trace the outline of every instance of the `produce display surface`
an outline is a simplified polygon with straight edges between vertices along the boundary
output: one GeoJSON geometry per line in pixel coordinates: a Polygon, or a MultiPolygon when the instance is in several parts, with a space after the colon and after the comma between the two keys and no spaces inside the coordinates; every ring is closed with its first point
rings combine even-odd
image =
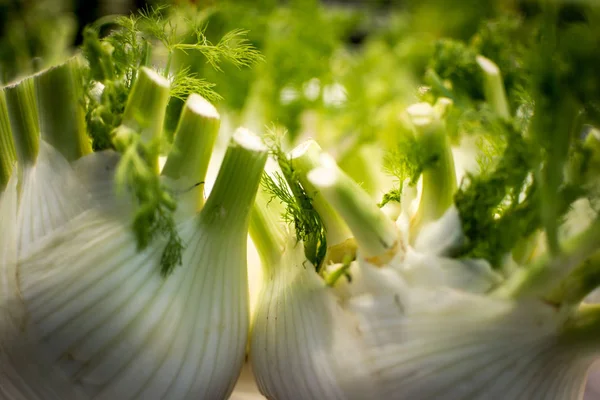
{"type": "Polygon", "coordinates": [[[189,399],[278,400],[600,400],[600,2],[590,0],[392,1],[242,0],[113,1],[15,0],[0,8],[0,400],[185,400],[189,399]]]}

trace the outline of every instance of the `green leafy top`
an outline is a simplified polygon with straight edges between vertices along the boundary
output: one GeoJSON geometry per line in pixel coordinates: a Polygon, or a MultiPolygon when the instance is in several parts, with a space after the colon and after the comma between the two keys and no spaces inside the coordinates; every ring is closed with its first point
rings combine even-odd
{"type": "MultiPolygon", "coordinates": [[[[136,78],[136,71],[142,66],[149,66],[154,52],[160,52],[159,42],[167,52],[166,61],[162,69],[164,77],[170,77],[171,63],[174,51],[199,52],[213,68],[220,70],[221,62],[228,62],[240,68],[253,65],[262,59],[260,53],[245,39],[246,31],[236,30],[226,33],[217,44],[212,44],[204,34],[204,28],[198,23],[189,19],[183,20],[186,26],[179,29],[194,32],[195,42],[185,44],[176,24],[182,20],[167,13],[172,10],[164,6],[143,10],[139,13],[128,16],[119,16],[110,22],[114,27],[107,36],[100,38],[100,30],[103,20],[96,25],[85,27],[84,34],[83,52],[89,62],[90,72],[87,83],[90,88],[87,105],[87,117],[95,150],[111,147],[110,135],[112,130],[120,124],[120,120],[128,94],[136,78]],[[91,88],[98,83],[103,85],[100,95],[91,88]]],[[[214,90],[214,85],[184,67],[180,69],[172,76],[171,96],[183,100],[191,93],[197,93],[210,100],[217,100],[221,98],[214,90]]]]}
{"type": "Polygon", "coordinates": [[[282,149],[281,139],[285,132],[271,131],[267,136],[267,141],[272,155],[277,161],[282,173],[276,172],[273,177],[264,173],[262,183],[266,191],[272,195],[272,199],[277,198],[285,207],[282,217],[285,222],[294,225],[297,239],[303,241],[305,250],[305,256],[315,267],[318,273],[320,271],[327,251],[326,231],[320,216],[314,208],[311,199],[297,177],[290,158],[282,149]]]}
{"type": "MultiPolygon", "coordinates": [[[[112,148],[120,152],[122,156],[117,172],[116,183],[120,189],[129,188],[137,204],[133,227],[140,250],[146,248],[158,235],[167,238],[161,261],[161,272],[166,276],[176,265],[181,264],[183,245],[177,233],[173,215],[176,203],[168,188],[162,184],[158,173],[157,158],[167,144],[163,135],[145,141],[131,124],[123,125],[126,106],[135,94],[132,90],[142,67],[150,66],[152,61],[158,58],[161,48],[167,52],[162,75],[170,80],[170,97],[183,102],[190,93],[197,93],[211,100],[217,100],[221,97],[215,92],[213,84],[183,68],[170,75],[172,55],[175,50],[188,52],[195,51],[203,54],[213,68],[219,69],[221,62],[226,61],[240,67],[251,65],[261,59],[260,54],[245,39],[245,32],[238,30],[229,32],[216,44],[210,43],[204,35],[203,28],[189,19],[183,20],[188,30],[193,30],[196,39],[195,43],[183,43],[176,25],[182,20],[173,18],[176,13],[170,8],[160,7],[143,10],[138,14],[117,17],[108,21],[111,29],[107,35],[102,37],[101,32],[107,21],[100,20],[97,24],[84,29],[83,53],[89,64],[89,72],[85,78],[86,96],[86,117],[94,151],[112,148]]],[[[160,125],[154,128],[164,131],[164,120],[153,122],[160,125]]]]}
{"type": "Polygon", "coordinates": [[[181,265],[184,246],[177,232],[173,214],[177,206],[176,200],[168,187],[162,184],[152,165],[151,159],[155,159],[158,155],[160,147],[160,141],[156,139],[146,144],[141,140],[141,136],[125,127],[119,127],[115,142],[116,148],[122,155],[115,174],[115,182],[119,191],[130,187],[138,206],[134,216],[132,225],[137,241],[138,249],[143,250],[154,240],[158,237],[166,237],[166,244],[161,256],[160,263],[162,276],[168,276],[176,266],[181,265]]]}
{"type": "Polygon", "coordinates": [[[387,173],[391,175],[397,179],[397,186],[384,194],[378,206],[382,207],[390,201],[400,202],[404,184],[408,179],[408,184],[412,186],[416,185],[423,171],[436,161],[435,156],[429,151],[412,131],[406,129],[399,133],[396,147],[388,151],[385,156],[384,165],[387,173]]]}
{"type": "Polygon", "coordinates": [[[208,25],[205,34],[211,39],[227,30],[240,27],[249,31],[249,39],[263,54],[266,62],[259,65],[251,72],[234,70],[231,66],[225,68],[226,74],[220,75],[208,69],[203,58],[193,54],[177,57],[180,61],[192,66],[192,70],[201,73],[217,83],[218,90],[227,97],[224,102],[229,109],[247,114],[261,126],[272,121],[285,126],[292,138],[298,134],[302,123],[301,116],[306,109],[319,109],[323,106],[326,86],[334,83],[332,78],[335,68],[332,64],[336,56],[342,52],[349,31],[361,14],[348,8],[327,7],[314,0],[293,0],[281,4],[267,0],[252,2],[226,0],[218,3],[206,17],[208,25]],[[307,96],[305,89],[310,82],[318,83],[319,88],[307,96]]]}
{"type": "MultiPolygon", "coordinates": [[[[467,241],[457,252],[457,256],[486,258],[495,268],[502,265],[504,256],[543,230],[551,253],[556,254],[561,251],[558,239],[558,231],[565,215],[574,201],[583,196],[595,197],[593,189],[596,181],[592,159],[597,151],[590,147],[593,140],[582,140],[582,127],[585,120],[594,120],[594,98],[583,86],[597,87],[599,77],[587,70],[593,47],[599,43],[589,24],[598,10],[588,5],[582,6],[588,19],[566,22],[560,19],[560,6],[549,4],[531,25],[535,27],[533,39],[522,39],[510,47],[520,49],[521,65],[512,67],[509,58],[501,62],[513,75],[514,101],[520,105],[511,121],[498,121],[492,113],[485,119],[481,162],[485,167],[479,175],[468,175],[455,196],[455,203],[459,211],[467,241]],[[583,39],[581,31],[590,34],[583,39]],[[586,85],[580,85],[582,77],[586,85]]],[[[482,34],[473,43],[498,42],[482,34]]],[[[504,20],[504,29],[511,30],[512,26],[504,20]]],[[[508,57],[498,49],[498,59],[508,57]]],[[[501,40],[508,41],[511,36],[507,34],[501,40]]]]}
{"type": "Polygon", "coordinates": [[[526,45],[523,38],[527,36],[529,31],[522,18],[517,14],[511,13],[482,23],[478,31],[470,40],[470,47],[476,52],[494,61],[502,73],[511,109],[516,110],[523,102],[523,89],[527,82],[524,62],[526,45]]]}
{"type": "Polygon", "coordinates": [[[532,168],[536,165],[535,159],[536,155],[531,146],[520,134],[507,126],[506,133],[507,143],[500,158],[493,167],[474,175],[467,176],[455,196],[455,204],[461,217],[462,225],[467,241],[457,255],[459,256],[488,259],[493,266],[499,266],[505,254],[511,251],[516,244],[540,226],[537,204],[534,200],[538,193],[537,186],[530,181],[532,168]]]}
{"type": "Polygon", "coordinates": [[[508,100],[509,108],[525,129],[531,116],[532,100],[528,88],[529,70],[525,61],[526,49],[530,41],[531,24],[525,24],[517,13],[498,14],[496,19],[487,20],[480,24],[478,31],[467,41],[463,42],[455,39],[443,39],[438,41],[427,71],[424,78],[428,90],[423,90],[421,96],[422,100],[433,103],[441,96],[453,99],[454,106],[446,118],[446,124],[450,136],[454,143],[458,143],[463,135],[497,135],[502,129],[496,126],[494,112],[486,102],[485,77],[477,60],[477,56],[485,56],[499,68],[508,100]]]}
{"type": "MultiPolygon", "coordinates": [[[[382,207],[390,201],[400,201],[404,184],[407,180],[410,186],[415,186],[424,171],[435,168],[442,157],[446,147],[444,143],[445,137],[430,137],[430,133],[418,132],[419,128],[410,121],[411,117],[406,114],[399,125],[395,146],[388,150],[384,159],[384,165],[386,172],[397,179],[399,185],[383,195],[383,199],[379,205],[382,207]]],[[[438,124],[442,115],[447,115],[447,106],[443,112],[441,106],[438,110],[432,111],[431,120],[431,127],[438,124]]],[[[444,128],[444,135],[447,135],[444,128]]]]}
{"type": "Polygon", "coordinates": [[[439,87],[437,80],[446,80],[451,82],[452,100],[459,104],[465,101],[465,98],[472,101],[483,100],[483,84],[481,73],[476,61],[477,52],[463,42],[449,39],[442,39],[436,43],[434,54],[429,66],[430,70],[430,81],[434,90],[439,90],[441,95],[448,97],[448,88],[439,87]]]}

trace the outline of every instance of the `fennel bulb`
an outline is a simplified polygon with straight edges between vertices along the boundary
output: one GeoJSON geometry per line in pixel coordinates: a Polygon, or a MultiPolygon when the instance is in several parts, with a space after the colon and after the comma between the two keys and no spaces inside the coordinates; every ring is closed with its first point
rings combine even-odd
{"type": "MultiPolygon", "coordinates": [[[[575,315],[538,297],[514,295],[495,288],[511,288],[519,279],[519,273],[505,281],[503,276],[492,271],[489,264],[448,259],[445,253],[463,239],[459,220],[453,207],[420,229],[413,248],[407,235],[408,218],[403,214],[395,224],[371,203],[368,195],[339,170],[331,158],[322,156],[321,166],[308,174],[308,179],[348,225],[357,243],[357,257],[349,269],[352,281],[330,285],[305,256],[302,242],[278,225],[274,216],[263,218],[263,227],[255,230],[255,242],[262,240],[264,262],[268,267],[254,323],[250,356],[259,389],[269,399],[308,399],[319,398],[352,399],[378,398],[395,399],[541,399],[578,399],[582,394],[587,371],[599,354],[595,338],[598,331],[597,310],[582,308],[575,315]]],[[[268,208],[256,211],[268,216],[268,208]]]]}
{"type": "MultiPolygon", "coordinates": [[[[177,228],[185,246],[182,265],[165,279],[159,273],[162,240],[158,240],[142,251],[138,251],[135,236],[130,228],[128,215],[101,208],[90,209],[41,242],[29,256],[20,260],[17,266],[20,297],[27,311],[23,335],[42,356],[29,362],[40,364],[53,371],[57,370],[88,398],[103,399],[205,398],[223,399],[230,394],[241,369],[245,354],[248,326],[248,310],[246,266],[246,233],[249,212],[266,157],[266,151],[257,138],[241,129],[233,137],[211,195],[199,213],[180,218],[177,228]]],[[[26,340],[19,336],[15,341],[26,340]]]]}
{"type": "MultiPolygon", "coordinates": [[[[206,203],[202,186],[219,126],[219,115],[214,107],[200,96],[191,94],[182,112],[171,151],[158,178],[158,154],[140,153],[130,143],[151,144],[160,138],[169,91],[168,82],[153,71],[141,67],[126,106],[121,125],[114,132],[116,148],[124,148],[123,154],[107,151],[67,159],[68,147],[59,152],[39,138],[33,116],[18,111],[36,109],[22,106],[31,95],[28,86],[18,85],[16,93],[7,95],[10,114],[23,183],[15,227],[17,237],[23,238],[16,258],[3,251],[2,276],[8,289],[1,305],[10,319],[0,327],[2,386],[9,398],[25,399],[204,398],[223,399],[231,393],[244,359],[249,325],[246,259],[247,224],[251,207],[266,158],[266,149],[257,137],[244,129],[237,130],[230,142],[210,197],[206,203]],[[142,248],[139,241],[140,213],[148,203],[138,204],[135,200],[157,201],[153,188],[162,181],[178,200],[174,229],[182,243],[181,266],[165,277],[164,258],[177,256],[170,252],[170,238],[158,237],[142,248]],[[126,189],[139,195],[133,200],[123,194],[123,180],[126,189]],[[141,174],[142,179],[128,180],[132,172],[141,174]]],[[[59,133],[43,123],[42,139],[59,133]]]]}
{"type": "Polygon", "coordinates": [[[69,163],[92,151],[85,130],[85,124],[81,101],[78,60],[74,58],[61,65],[51,68],[3,89],[6,97],[6,104],[19,167],[19,205],[17,214],[18,238],[18,252],[25,254],[32,243],[56,229],[81,212],[88,206],[88,197],[73,171],[69,163]]]}
{"type": "Polygon", "coordinates": [[[301,247],[290,241],[280,265],[276,265],[257,312],[252,341],[251,358],[259,387],[268,398],[287,399],[339,398],[344,399],[386,398],[393,399],[436,399],[442,396],[449,399],[575,399],[581,391],[586,372],[593,359],[593,355],[578,352],[561,345],[560,332],[561,318],[552,308],[543,304],[523,304],[493,299],[439,286],[434,288],[411,286],[388,270],[365,265],[361,283],[370,289],[346,299],[342,298],[319,277],[304,258],[301,247]]]}
{"type": "MultiPolygon", "coordinates": [[[[48,399],[81,398],[61,375],[29,362],[39,355],[23,341],[14,340],[20,335],[26,315],[20,296],[17,280],[19,258],[29,253],[35,243],[61,227],[88,207],[88,196],[69,163],[91,150],[87,141],[79,96],[76,90],[78,83],[78,61],[73,58],[64,64],[51,68],[3,89],[3,95],[6,99],[6,119],[10,122],[3,127],[3,135],[12,135],[16,154],[17,163],[3,197],[4,209],[1,216],[3,240],[0,269],[2,283],[0,335],[0,376],[3,398],[18,399],[48,399]]],[[[6,156],[6,149],[3,145],[2,152],[6,156]]]]}

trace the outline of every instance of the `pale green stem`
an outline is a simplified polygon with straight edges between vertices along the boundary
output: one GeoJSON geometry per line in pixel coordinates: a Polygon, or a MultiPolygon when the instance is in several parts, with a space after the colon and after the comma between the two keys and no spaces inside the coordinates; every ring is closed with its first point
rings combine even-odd
{"type": "MultiPolygon", "coordinates": [[[[556,304],[561,304],[576,305],[581,301],[592,291],[600,286],[600,252],[597,252],[589,258],[584,260],[582,264],[578,266],[561,282],[557,286],[551,290],[547,296],[547,300],[556,304]]],[[[595,179],[600,169],[600,134],[595,130],[591,130],[583,142],[584,146],[588,152],[589,157],[574,157],[569,161],[567,178],[566,179],[571,185],[578,186],[583,186],[595,179]]]]}
{"type": "Polygon", "coordinates": [[[270,195],[263,190],[259,189],[257,195],[252,211],[250,220],[249,231],[251,237],[257,249],[264,268],[268,271],[280,261],[285,244],[285,233],[282,225],[279,221],[278,215],[281,215],[281,204],[276,201],[271,201],[270,195]]]}
{"type": "Polygon", "coordinates": [[[326,200],[313,184],[307,178],[309,172],[314,169],[322,166],[320,157],[323,153],[319,145],[313,140],[309,140],[294,148],[290,153],[290,157],[292,165],[297,177],[312,201],[313,206],[321,218],[325,227],[328,247],[340,244],[352,237],[352,233],[340,216],[326,200]]]}
{"type": "Polygon", "coordinates": [[[16,159],[16,153],[11,131],[8,113],[4,92],[0,90],[0,192],[3,191],[10,178],[16,159]]]}
{"type": "Polygon", "coordinates": [[[433,107],[435,115],[437,115],[437,117],[441,119],[445,118],[450,111],[454,103],[453,102],[450,98],[444,97],[439,97],[433,107]]]}
{"type": "Polygon", "coordinates": [[[359,249],[367,260],[378,265],[383,265],[395,255],[403,245],[395,225],[374,203],[366,192],[340,169],[332,158],[324,154],[321,158],[321,167],[313,170],[308,174],[308,179],[342,217],[349,227],[355,238],[359,249]]]}
{"type": "Polygon", "coordinates": [[[347,150],[342,153],[340,157],[337,157],[338,164],[342,170],[348,174],[354,181],[359,182],[364,190],[372,196],[379,193],[381,186],[380,178],[378,175],[383,169],[382,161],[373,161],[378,159],[381,160],[381,156],[376,153],[379,149],[378,145],[372,145],[361,143],[356,143],[347,150]]]}
{"type": "Polygon", "coordinates": [[[546,300],[554,304],[558,304],[572,306],[579,304],[583,299],[600,285],[600,250],[576,268],[545,297],[546,300]]]}
{"type": "Polygon", "coordinates": [[[167,61],[165,67],[165,71],[164,69],[163,76],[166,78],[168,78],[171,67],[171,65],[173,57],[173,50],[170,50],[169,48],[168,52],[167,61]]]}
{"type": "Polygon", "coordinates": [[[37,158],[39,147],[39,131],[37,110],[35,101],[33,79],[31,78],[26,78],[21,81],[13,85],[8,86],[4,88],[7,110],[18,162],[20,168],[34,164],[37,158]]]}
{"type": "Polygon", "coordinates": [[[63,64],[44,71],[34,76],[41,138],[60,151],[67,160],[71,162],[92,151],[90,140],[86,132],[85,113],[83,106],[83,92],[80,62],[75,56],[63,64]]]}
{"type": "Polygon", "coordinates": [[[589,305],[585,304],[580,306],[577,312],[566,323],[559,339],[561,344],[567,345],[574,350],[579,349],[591,357],[596,357],[600,352],[600,341],[597,339],[600,338],[600,304],[589,305]]]}
{"type": "Polygon", "coordinates": [[[542,296],[558,286],[563,279],[595,253],[600,247],[600,219],[596,219],[585,231],[563,244],[560,254],[549,253],[539,259],[535,264],[518,269],[508,278],[506,282],[495,291],[494,295],[505,298],[518,298],[530,296],[542,296]]]}
{"type": "MultiPolygon", "coordinates": [[[[267,159],[268,151],[257,136],[242,128],[236,131],[232,138],[224,158],[212,191],[201,213],[201,220],[208,224],[213,224],[223,230],[247,229],[252,208],[265,164],[267,159]]],[[[238,249],[223,249],[223,251],[238,251],[238,249]]]]}
{"type": "Polygon", "coordinates": [[[494,112],[502,118],[508,120],[510,117],[510,110],[507,99],[503,79],[500,70],[496,64],[488,58],[478,55],[476,60],[483,74],[484,80],[484,92],[486,100],[494,112]]]}
{"type": "MultiPolygon", "coordinates": [[[[170,85],[168,80],[147,67],[143,67],[139,70],[138,75],[129,95],[122,119],[122,127],[128,128],[119,130],[118,135],[133,131],[140,134],[143,142],[148,143],[161,138],[164,122],[167,104],[169,99],[170,85]]],[[[154,159],[148,161],[158,174],[158,156],[154,159]]]]}
{"type": "MultiPolygon", "coordinates": [[[[220,117],[215,107],[201,96],[193,93],[188,98],[182,111],[176,131],[173,145],[162,171],[163,175],[175,180],[185,180],[184,184],[191,186],[199,184],[203,186],[215,141],[220,127],[220,117]]],[[[196,203],[200,208],[204,202],[203,190],[198,190],[199,195],[196,203]]]]}
{"type": "Polygon", "coordinates": [[[341,277],[343,277],[347,273],[351,266],[351,262],[349,261],[345,261],[347,262],[342,262],[340,266],[335,270],[328,275],[326,275],[324,279],[327,285],[333,288],[338,281],[341,277]]]}
{"type": "Polygon", "coordinates": [[[574,186],[581,186],[593,181],[597,177],[600,172],[600,132],[597,128],[592,128],[584,139],[582,144],[587,154],[576,154],[572,157],[569,158],[566,171],[565,181],[574,186]]]}
{"type": "MultiPolygon", "coordinates": [[[[582,125],[581,111],[579,103],[573,96],[566,95],[560,98],[560,113],[553,118],[553,125],[536,123],[536,116],[535,114],[532,123],[540,140],[545,140],[552,145],[546,150],[547,156],[543,166],[537,175],[540,182],[540,196],[545,201],[540,202],[542,220],[546,233],[547,244],[550,251],[557,255],[560,251],[558,234],[559,220],[559,211],[560,207],[559,194],[560,187],[563,183],[565,167],[568,167],[569,151],[571,138],[580,134],[582,125]],[[562,134],[569,131],[569,135],[562,134]]],[[[547,117],[537,115],[541,121],[547,117]]]]}
{"type": "Polygon", "coordinates": [[[408,108],[407,111],[416,130],[417,139],[420,143],[436,161],[422,172],[422,191],[418,210],[411,220],[410,233],[411,240],[415,240],[421,228],[426,224],[440,218],[453,203],[453,197],[457,189],[455,166],[449,140],[443,123],[438,117],[433,107],[426,103],[418,103],[408,108]]]}
{"type": "Polygon", "coordinates": [[[512,253],[513,260],[520,265],[528,263],[529,259],[531,258],[539,244],[540,238],[540,232],[536,231],[529,236],[520,240],[518,244],[513,248],[512,253]]]}

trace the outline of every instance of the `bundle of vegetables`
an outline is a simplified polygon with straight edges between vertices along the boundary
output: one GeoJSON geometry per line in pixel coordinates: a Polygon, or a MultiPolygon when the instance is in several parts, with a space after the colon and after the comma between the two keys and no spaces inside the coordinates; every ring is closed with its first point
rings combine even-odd
{"type": "MultiPolygon", "coordinates": [[[[551,0],[529,21],[502,19],[484,26],[471,41],[441,40],[432,49],[416,102],[392,101],[379,121],[351,138],[351,151],[327,154],[331,144],[322,133],[285,151],[287,138],[278,127],[262,137],[243,128],[219,134],[221,117],[226,121],[231,108],[220,113],[211,103],[220,100],[212,84],[193,72],[178,58],[194,52],[219,70],[223,59],[240,68],[262,59],[239,29],[212,43],[201,25],[163,8],[109,20],[110,33],[103,37],[106,20],[84,31],[83,55],[4,87],[0,99],[0,219],[2,226],[0,241],[0,399],[229,398],[248,357],[260,392],[270,399],[352,398],[433,399],[442,398],[579,399],[591,364],[600,357],[600,313],[589,294],[599,286],[600,219],[597,210],[600,158],[597,59],[599,8],[583,4],[575,19],[551,0]],[[375,197],[387,181],[352,165],[353,156],[386,153],[385,164],[396,182],[377,204],[375,197]],[[249,311],[247,260],[248,230],[257,247],[263,270],[256,310],[249,311]],[[176,26],[186,20],[184,35],[176,26]],[[213,184],[209,171],[219,171],[213,184]],[[381,128],[386,134],[367,135],[381,128]]],[[[250,89],[244,112],[259,130],[282,109],[281,103],[268,108],[270,95],[256,102],[250,89]]],[[[321,122],[329,115],[343,128],[356,119],[357,103],[334,112],[326,106],[315,113],[321,122]]],[[[259,95],[270,79],[257,80],[259,95]]],[[[344,128],[336,132],[336,140],[348,136],[344,128]]],[[[226,70],[234,80],[242,76],[226,70]]]]}
{"type": "MultiPolygon", "coordinates": [[[[481,195],[481,185],[497,185],[500,181],[478,180],[456,194],[457,206],[452,205],[452,197],[442,195],[455,184],[452,158],[437,110],[423,102],[409,109],[418,139],[430,143],[438,161],[424,171],[422,193],[416,213],[405,210],[394,223],[328,156],[320,155],[314,142],[307,142],[279,160],[291,189],[284,197],[282,185],[275,192],[294,210],[295,234],[278,224],[265,202],[257,204],[250,229],[266,265],[265,282],[254,321],[251,342],[251,359],[259,388],[269,398],[417,398],[421,399],[450,398],[579,399],[588,369],[598,355],[598,331],[597,306],[579,304],[596,285],[593,277],[597,269],[599,220],[597,216],[584,231],[561,242],[561,250],[553,255],[549,250],[515,266],[511,259],[498,264],[465,252],[475,241],[470,238],[463,199],[481,195]],[[311,209],[304,205],[306,193],[314,193],[311,209]],[[310,227],[318,227],[316,243],[310,227]],[[314,254],[315,243],[325,249],[314,254]]],[[[597,158],[598,138],[594,137],[585,142],[597,158]]],[[[508,223],[509,213],[495,219],[496,230],[508,223]]],[[[500,174],[501,160],[490,176],[500,174]]],[[[509,156],[515,149],[507,147],[502,159],[509,156]]],[[[266,185],[273,190],[279,177],[266,185]]],[[[481,207],[479,200],[469,205],[481,207]]]]}
{"type": "Polygon", "coordinates": [[[548,2],[533,24],[524,27],[518,20],[505,19],[486,26],[469,44],[448,40],[438,42],[420,91],[424,101],[407,107],[397,126],[398,145],[389,155],[389,168],[399,179],[399,185],[385,196],[383,210],[328,157],[321,155],[313,142],[304,143],[286,155],[275,145],[281,171],[267,180],[266,188],[286,205],[285,219],[295,227],[290,231],[280,225],[268,206],[258,203],[251,232],[266,265],[264,286],[254,320],[251,341],[251,359],[259,388],[269,398],[369,398],[430,399],[443,398],[579,399],[582,395],[587,371],[598,356],[598,308],[583,300],[598,286],[599,218],[597,210],[600,139],[597,129],[598,77],[592,67],[597,61],[599,9],[592,4],[583,6],[575,19],[556,3],[548,2]],[[457,182],[454,156],[449,144],[475,138],[479,169],[457,182]],[[419,196],[414,202],[401,190],[419,183],[419,196]],[[401,212],[395,222],[389,219],[389,206],[395,203],[401,212]],[[581,219],[575,211],[582,208],[588,210],[581,219]],[[508,41],[520,33],[521,41],[508,41]]]}

